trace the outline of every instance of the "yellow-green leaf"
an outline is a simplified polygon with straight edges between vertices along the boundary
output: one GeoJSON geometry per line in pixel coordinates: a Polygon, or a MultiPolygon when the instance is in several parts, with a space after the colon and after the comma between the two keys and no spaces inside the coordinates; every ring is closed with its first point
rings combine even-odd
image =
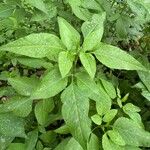
{"type": "Polygon", "coordinates": [[[78,46],[79,48],[80,42],[80,35],[76,29],[69,23],[63,18],[59,17],[58,18],[59,29],[60,33],[61,39],[64,44],[67,48],[69,50],[77,50],[78,46]]]}
{"type": "Polygon", "coordinates": [[[61,52],[60,51],[58,60],[59,68],[59,69],[63,78],[68,74],[71,68],[73,63],[74,57],[72,54],[67,51],[63,51],[65,52],[61,52]]]}
{"type": "Polygon", "coordinates": [[[103,64],[110,68],[114,69],[118,69],[133,70],[144,70],[146,71],[145,67],[133,57],[126,52],[117,47],[110,45],[102,43],[100,43],[97,47],[95,52],[94,50],[94,53],[98,60],[103,64]]]}
{"type": "Polygon", "coordinates": [[[80,58],[81,62],[85,69],[93,80],[94,77],[96,72],[96,63],[95,58],[91,55],[93,54],[81,52],[80,54],[80,58]]]}

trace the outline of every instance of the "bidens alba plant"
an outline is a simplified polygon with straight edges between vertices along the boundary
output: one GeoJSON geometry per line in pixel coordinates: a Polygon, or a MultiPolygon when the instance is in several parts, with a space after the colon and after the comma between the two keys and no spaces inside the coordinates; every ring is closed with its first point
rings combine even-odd
{"type": "MultiPolygon", "coordinates": [[[[9,137],[26,137],[22,120],[22,118],[27,117],[32,110],[32,103],[35,101],[34,113],[39,126],[46,127],[50,124],[49,118],[49,114],[54,108],[54,103],[55,99],[60,99],[62,103],[60,107],[62,115],[62,119],[65,123],[60,128],[56,129],[56,133],[61,134],[68,134],[69,138],[66,143],[65,139],[60,145],[67,150],[75,149],[78,150],[98,150],[103,148],[105,150],[139,150],[139,147],[150,147],[150,133],[144,130],[140,115],[139,116],[140,109],[131,103],[125,103],[127,99],[128,95],[122,98],[116,85],[103,74],[99,69],[99,64],[102,64],[107,67],[113,69],[134,70],[147,71],[143,65],[133,57],[126,52],[117,47],[101,42],[104,30],[104,24],[106,17],[106,13],[94,14],[91,20],[84,22],[81,28],[83,39],[77,30],[63,18],[58,17],[58,21],[60,34],[60,38],[53,34],[45,33],[32,34],[9,43],[1,47],[0,51],[6,51],[14,54],[18,57],[17,61],[23,62],[24,61],[19,59],[20,55],[30,58],[34,61],[47,67],[47,69],[40,79],[34,76],[30,77],[21,77],[19,76],[8,78],[8,83],[15,89],[17,96],[5,103],[0,105],[0,134],[9,137]],[[47,57],[48,63],[44,64],[43,59],[47,57]],[[7,118],[11,122],[6,123],[7,118]],[[9,112],[13,112],[10,116],[9,112]],[[16,120],[15,124],[11,124],[16,120]],[[70,132],[72,136],[69,135],[70,132]]],[[[31,133],[35,141],[37,140],[37,129],[31,133]]],[[[59,150],[60,146],[59,146],[54,149],[59,150]]]]}

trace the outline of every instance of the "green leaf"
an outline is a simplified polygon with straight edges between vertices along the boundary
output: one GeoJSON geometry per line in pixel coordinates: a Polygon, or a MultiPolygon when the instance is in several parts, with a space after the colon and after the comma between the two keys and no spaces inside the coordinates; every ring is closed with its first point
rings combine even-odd
{"type": "Polygon", "coordinates": [[[2,135],[0,135],[0,148],[1,150],[5,150],[7,146],[8,147],[9,146],[12,141],[13,141],[14,137],[9,137],[2,135]]]}
{"type": "Polygon", "coordinates": [[[122,99],[121,97],[121,102],[126,102],[128,100],[129,94],[128,92],[122,99]]]}
{"type": "Polygon", "coordinates": [[[140,114],[137,113],[141,111],[139,107],[136,106],[131,103],[127,103],[127,104],[123,106],[123,111],[136,123],[137,123],[142,127],[143,127],[142,120],[140,114]]]}
{"type": "Polygon", "coordinates": [[[31,96],[31,99],[36,99],[49,98],[54,96],[63,90],[67,85],[67,78],[62,78],[60,74],[58,69],[54,69],[48,73],[46,73],[48,74],[44,76],[41,81],[37,88],[33,93],[31,96]]]}
{"type": "Polygon", "coordinates": [[[28,3],[32,6],[42,11],[47,14],[48,14],[48,9],[47,11],[46,6],[44,2],[42,1],[44,0],[25,0],[26,2],[27,3],[28,3]]]}
{"type": "Polygon", "coordinates": [[[143,128],[144,126],[142,122],[142,119],[139,113],[135,112],[128,111],[124,111],[132,120],[143,128]]]}
{"type": "Polygon", "coordinates": [[[67,144],[70,139],[71,138],[67,138],[63,140],[62,141],[59,145],[58,143],[57,147],[53,150],[64,150],[65,149],[67,144]]]}
{"type": "Polygon", "coordinates": [[[48,131],[40,135],[40,138],[44,144],[45,142],[46,146],[47,144],[51,145],[52,144],[56,141],[57,134],[52,131],[48,131]]]}
{"type": "Polygon", "coordinates": [[[80,44],[80,34],[74,29],[72,25],[71,25],[64,19],[60,17],[58,17],[59,30],[60,32],[61,39],[64,44],[67,48],[69,50],[77,50],[80,44]]]}
{"type": "Polygon", "coordinates": [[[131,103],[127,103],[127,104],[123,106],[123,110],[126,111],[136,112],[140,112],[142,110],[140,108],[136,106],[131,103]]]}
{"type": "Polygon", "coordinates": [[[111,82],[102,78],[100,78],[100,79],[105,90],[110,97],[111,98],[113,99],[116,98],[116,92],[115,88],[111,82]]]}
{"type": "Polygon", "coordinates": [[[31,99],[27,97],[26,97],[17,96],[13,97],[7,100],[4,104],[0,104],[0,113],[12,112],[14,114],[21,117],[25,117],[29,115],[29,114],[32,110],[32,101],[31,99]]]}
{"type": "Polygon", "coordinates": [[[43,146],[44,147],[41,141],[39,139],[36,145],[36,150],[43,150],[43,146]]]}
{"type": "Polygon", "coordinates": [[[105,133],[102,138],[102,145],[104,150],[125,150],[123,149],[118,145],[114,143],[108,138],[106,133],[105,133]]]}
{"type": "Polygon", "coordinates": [[[110,98],[104,90],[100,83],[96,84],[98,85],[99,91],[99,101],[96,101],[96,109],[99,115],[104,115],[105,114],[110,110],[111,106],[112,103],[110,98]]]}
{"type": "Polygon", "coordinates": [[[65,91],[62,93],[61,98],[63,103],[62,110],[62,114],[67,126],[75,139],[80,143],[83,148],[87,147],[86,146],[87,141],[90,134],[90,127],[91,123],[89,117],[88,119],[89,103],[88,97],[87,99],[82,93],[77,86],[72,83],[69,87],[67,87],[65,91]]]}
{"type": "Polygon", "coordinates": [[[44,126],[48,121],[49,119],[49,113],[53,110],[54,106],[54,103],[52,99],[45,99],[40,101],[36,104],[35,108],[34,112],[35,110],[35,115],[37,120],[39,124],[44,126]]]}
{"type": "Polygon", "coordinates": [[[80,54],[80,58],[81,62],[83,65],[85,69],[93,80],[94,77],[96,72],[96,63],[95,59],[91,54],[87,53],[85,53],[81,52],[80,54]]]}
{"type": "Polygon", "coordinates": [[[146,99],[150,101],[150,92],[145,90],[144,91],[143,89],[142,94],[146,99]]]}
{"type": "Polygon", "coordinates": [[[1,47],[0,48],[1,51],[8,51],[17,54],[32,57],[36,58],[40,58],[47,57],[49,54],[52,57],[57,58],[60,51],[64,50],[64,47],[60,40],[57,36],[51,34],[45,33],[39,33],[37,34],[31,34],[25,37],[19,39],[13,42],[11,42],[1,47]]]}
{"type": "Polygon", "coordinates": [[[139,82],[132,87],[134,88],[138,88],[142,90],[146,90],[146,89],[145,85],[141,82],[139,82]]]}
{"type": "Polygon", "coordinates": [[[127,23],[127,22],[131,20],[126,19],[128,18],[122,15],[120,15],[116,22],[116,30],[118,37],[122,39],[126,39],[128,34],[127,23]]]}
{"type": "Polygon", "coordinates": [[[21,143],[11,143],[7,149],[8,150],[26,150],[25,144],[21,143]]]}
{"type": "Polygon", "coordinates": [[[57,121],[62,119],[62,115],[59,113],[55,114],[51,113],[49,115],[49,121],[46,125],[46,126],[50,126],[48,125],[51,124],[57,121]]]}
{"type": "Polygon", "coordinates": [[[83,150],[83,149],[79,143],[73,138],[71,138],[68,142],[65,148],[65,150],[83,150]]]}
{"type": "Polygon", "coordinates": [[[148,72],[138,71],[138,74],[141,80],[148,90],[150,93],[150,83],[149,85],[150,79],[150,73],[148,72]]]}
{"type": "Polygon", "coordinates": [[[34,130],[32,131],[27,134],[27,138],[25,142],[26,148],[25,150],[34,150],[35,146],[37,142],[38,136],[38,131],[34,130]]]}
{"type": "Polygon", "coordinates": [[[92,13],[89,13],[91,12],[87,9],[73,4],[71,4],[71,7],[74,14],[80,19],[86,21],[91,19],[92,15],[92,13]]]}
{"type": "Polygon", "coordinates": [[[108,131],[107,132],[107,133],[110,138],[115,144],[123,146],[126,145],[125,141],[124,141],[118,132],[114,130],[110,130],[108,131]]]}
{"type": "Polygon", "coordinates": [[[70,133],[69,129],[67,125],[64,125],[54,130],[55,133],[64,134],[69,134],[70,133]]]}
{"type": "Polygon", "coordinates": [[[89,141],[87,145],[87,150],[100,150],[100,143],[98,142],[100,142],[98,138],[95,134],[92,133],[89,141]]]}
{"type": "Polygon", "coordinates": [[[91,118],[94,123],[98,125],[101,125],[102,121],[101,115],[100,117],[98,114],[96,114],[91,117],[91,118]]]}
{"type": "Polygon", "coordinates": [[[99,102],[102,100],[100,99],[105,99],[105,101],[111,101],[111,100],[107,94],[103,89],[101,85],[99,83],[97,84],[94,82],[86,72],[81,72],[76,75],[77,79],[77,84],[82,91],[83,93],[84,94],[91,99],[95,100],[95,101],[99,102]]]}
{"type": "Polygon", "coordinates": [[[0,87],[0,97],[1,97],[5,95],[7,96],[8,95],[12,92],[13,93],[14,93],[14,89],[11,87],[0,87]]]}
{"type": "Polygon", "coordinates": [[[143,1],[133,1],[127,0],[127,3],[133,12],[134,13],[136,14],[138,19],[140,19],[141,22],[141,19],[146,19],[146,17],[147,11],[145,6],[144,8],[144,3],[146,3],[146,0],[145,2],[143,1]]]}
{"type": "Polygon", "coordinates": [[[32,58],[24,57],[19,57],[18,59],[17,57],[17,61],[21,64],[32,68],[40,68],[44,67],[44,68],[48,69],[53,67],[52,63],[48,62],[43,59],[32,58]]]}
{"type": "Polygon", "coordinates": [[[136,123],[132,120],[124,117],[120,117],[122,118],[117,119],[115,123],[114,124],[114,130],[118,131],[121,136],[127,145],[135,146],[139,146],[150,147],[150,133],[146,131],[142,128],[136,123]]]}
{"type": "Polygon", "coordinates": [[[92,22],[88,21],[84,23],[83,24],[81,28],[82,32],[84,36],[84,38],[83,47],[84,51],[89,51],[94,50],[95,46],[98,46],[96,45],[100,42],[103,35],[104,29],[103,23],[104,23],[106,17],[106,13],[102,13],[101,15],[97,14],[94,14],[91,21],[92,22]]]}
{"type": "Polygon", "coordinates": [[[14,114],[7,113],[5,114],[0,114],[0,134],[3,135],[13,137],[24,137],[22,138],[26,137],[24,130],[24,124],[22,119],[13,115],[14,114]]]}
{"type": "Polygon", "coordinates": [[[146,70],[144,66],[134,58],[130,55],[124,51],[117,47],[110,45],[102,43],[100,43],[97,48],[95,52],[94,53],[98,60],[105,65],[110,68],[114,69],[118,69],[133,70],[146,70]]]}
{"type": "Polygon", "coordinates": [[[56,17],[57,13],[57,9],[55,5],[52,1],[46,1],[46,8],[48,12],[46,15],[45,13],[41,11],[35,10],[33,15],[32,16],[31,20],[29,21],[33,21],[40,22],[48,20],[48,21],[54,17],[56,17]]]}
{"type": "Polygon", "coordinates": [[[74,58],[74,56],[70,53],[67,51],[68,52],[63,51],[65,52],[61,52],[60,51],[58,60],[59,68],[59,69],[61,73],[62,77],[65,77],[69,72],[72,67],[73,62],[74,58]]]}
{"type": "Polygon", "coordinates": [[[114,118],[116,115],[118,111],[116,109],[112,109],[108,111],[107,111],[104,117],[103,116],[103,121],[106,122],[111,122],[114,118]]]}
{"type": "Polygon", "coordinates": [[[97,100],[96,97],[97,99],[97,95],[99,95],[99,91],[98,87],[94,81],[94,80],[91,79],[89,75],[85,72],[81,72],[77,74],[76,73],[77,80],[77,84],[81,90],[84,95],[92,99],[97,100]]]}
{"type": "Polygon", "coordinates": [[[21,77],[16,77],[12,78],[8,78],[9,85],[10,83],[12,87],[21,95],[26,96],[30,96],[35,89],[38,83],[39,82],[37,78],[21,77]]]}
{"type": "Polygon", "coordinates": [[[131,146],[125,145],[127,146],[121,146],[117,144],[115,144],[112,140],[108,138],[106,133],[105,133],[102,138],[102,145],[104,150],[141,150],[141,149],[137,147],[131,146]]]}
{"type": "Polygon", "coordinates": [[[82,0],[75,0],[77,1],[71,0],[67,0],[67,1],[70,5],[74,14],[80,19],[86,21],[91,19],[92,15],[92,13],[85,7],[80,6],[82,5],[82,0]]]}
{"type": "Polygon", "coordinates": [[[0,18],[6,18],[10,16],[10,14],[11,16],[15,8],[15,6],[2,3],[0,3],[0,18]]]}
{"type": "Polygon", "coordinates": [[[104,112],[107,112],[111,107],[111,100],[110,98],[104,90],[100,83],[96,84],[85,72],[81,72],[76,75],[77,79],[77,83],[80,89],[84,95],[95,101],[96,101],[96,108],[99,115],[102,115],[106,113],[104,112]]]}
{"type": "MultiPolygon", "coordinates": [[[[103,9],[101,8],[101,4],[100,4],[101,2],[99,2],[95,0],[84,0],[82,4],[83,7],[88,8],[89,10],[97,10],[98,12],[103,12],[103,9]]],[[[104,3],[105,3],[105,2],[104,3]]],[[[102,4],[103,5],[103,4],[102,4]]],[[[103,6],[102,7],[103,7],[103,6]]]]}

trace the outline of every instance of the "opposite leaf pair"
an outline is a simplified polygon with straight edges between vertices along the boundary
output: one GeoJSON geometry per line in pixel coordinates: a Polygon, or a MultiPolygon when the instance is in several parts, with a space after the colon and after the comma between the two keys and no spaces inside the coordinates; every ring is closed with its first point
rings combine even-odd
{"type": "Polygon", "coordinates": [[[80,35],[65,19],[59,17],[58,20],[59,27],[61,40],[56,36],[51,34],[46,33],[32,34],[23,38],[17,40],[1,47],[0,49],[3,51],[8,51],[17,54],[35,58],[42,58],[46,57],[51,60],[58,62],[59,67],[62,77],[64,77],[68,74],[72,67],[76,68],[76,63],[79,57],[81,62],[85,69],[91,77],[93,79],[95,75],[96,71],[96,61],[93,53],[99,61],[108,67],[115,69],[138,70],[142,70],[146,71],[145,67],[141,64],[134,58],[124,51],[116,47],[100,42],[103,34],[104,29],[103,24],[104,23],[106,14],[102,13],[102,15],[94,14],[91,21],[87,21],[83,24],[81,28],[84,38],[82,46],[80,47],[81,40],[80,35]],[[75,64],[73,67],[73,63],[75,64]]]}
{"type": "Polygon", "coordinates": [[[144,70],[146,71],[145,67],[136,60],[131,56],[125,52],[118,48],[104,43],[100,42],[104,31],[104,27],[103,26],[106,16],[105,12],[100,15],[96,15],[98,14],[93,15],[92,19],[91,21],[87,21],[83,24],[81,28],[84,38],[84,40],[82,45],[80,48],[80,34],[65,20],[61,18],[58,19],[59,26],[61,39],[64,44],[67,47],[67,51],[65,55],[63,52],[64,57],[60,53],[58,64],[59,62],[59,67],[62,75],[63,77],[68,73],[72,66],[73,60],[75,59],[72,59],[74,53],[76,55],[76,59],[78,59],[78,55],[79,57],[81,62],[85,69],[91,77],[93,79],[95,75],[96,71],[96,62],[95,57],[90,53],[93,53],[99,61],[108,67],[115,69],[137,70],[144,70]],[[68,51],[73,53],[71,57],[67,55],[68,51]],[[66,62],[63,64],[62,66],[62,62],[66,62]]]}

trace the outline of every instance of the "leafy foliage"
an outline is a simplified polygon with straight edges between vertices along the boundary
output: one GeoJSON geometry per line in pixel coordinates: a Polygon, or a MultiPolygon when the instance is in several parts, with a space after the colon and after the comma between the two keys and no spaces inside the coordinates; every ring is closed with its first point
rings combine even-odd
{"type": "Polygon", "coordinates": [[[149,54],[150,42],[149,38],[150,6],[150,2],[145,0],[63,0],[1,0],[0,3],[0,103],[0,150],[47,150],[51,149],[58,150],[141,150],[150,149],[150,116],[149,112],[150,106],[150,71],[149,54]]]}

